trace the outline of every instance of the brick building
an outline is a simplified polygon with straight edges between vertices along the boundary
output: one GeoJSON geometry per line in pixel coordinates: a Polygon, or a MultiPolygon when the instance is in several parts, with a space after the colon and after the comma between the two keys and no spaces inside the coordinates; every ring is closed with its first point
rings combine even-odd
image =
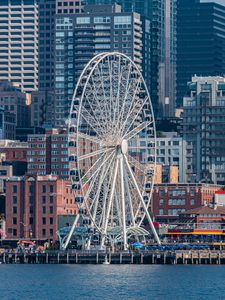
{"type": "Polygon", "coordinates": [[[192,183],[188,184],[158,184],[154,186],[152,197],[152,201],[151,208],[152,206],[152,211],[157,221],[164,222],[168,222],[177,219],[178,215],[188,210],[196,208],[209,203],[213,202],[214,195],[217,190],[221,189],[221,186],[217,185],[207,184],[197,184],[192,183]]]}
{"type": "Polygon", "coordinates": [[[27,156],[28,168],[28,174],[35,175],[48,175],[46,174],[58,175],[59,178],[68,179],[69,172],[68,157],[68,138],[67,134],[65,130],[48,129],[45,134],[41,134],[31,135],[28,136],[28,152],[27,156]]]}
{"type": "Polygon", "coordinates": [[[57,176],[46,175],[48,176],[35,176],[13,177],[9,178],[6,182],[6,239],[32,238],[38,240],[46,240],[46,239],[55,241],[57,238],[56,232],[58,229],[58,220],[60,216],[67,216],[75,215],[78,213],[76,204],[74,204],[74,197],[72,191],[70,182],[68,181],[57,179],[57,176]]]}

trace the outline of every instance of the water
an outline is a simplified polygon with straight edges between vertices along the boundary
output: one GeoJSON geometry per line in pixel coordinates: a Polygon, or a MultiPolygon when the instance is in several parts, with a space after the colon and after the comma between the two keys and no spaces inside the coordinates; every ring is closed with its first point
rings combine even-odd
{"type": "Polygon", "coordinates": [[[64,300],[71,299],[103,299],[124,299],[128,300],[151,299],[225,299],[225,266],[183,265],[110,265],[106,266],[102,265],[0,265],[0,300],[35,299],[60,299],[64,300]]]}

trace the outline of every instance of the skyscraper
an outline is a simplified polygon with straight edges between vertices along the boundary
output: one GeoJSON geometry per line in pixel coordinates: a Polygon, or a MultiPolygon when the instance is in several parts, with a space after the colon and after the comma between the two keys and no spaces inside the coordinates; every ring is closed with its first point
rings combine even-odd
{"type": "Polygon", "coordinates": [[[0,80],[7,80],[12,82],[18,84],[23,92],[30,92],[38,89],[38,5],[37,0],[1,0],[0,5],[0,80]]]}
{"type": "Polygon", "coordinates": [[[187,143],[187,150],[186,154],[187,160],[187,178],[189,182],[201,182],[220,184],[225,185],[225,141],[224,137],[225,127],[225,77],[199,77],[195,76],[188,84],[188,89],[187,96],[184,97],[183,128],[183,136],[187,143]]]}
{"type": "MultiPolygon", "coordinates": [[[[135,11],[141,15],[143,31],[146,31],[146,20],[150,25],[150,31],[149,36],[146,40],[146,32],[143,35],[143,62],[142,71],[150,93],[155,113],[160,117],[167,117],[174,116],[175,112],[176,84],[176,4],[177,0],[117,0],[116,2],[122,6],[124,12],[130,12],[135,11]],[[150,42],[146,41],[150,37],[150,42]]],[[[85,0],[84,3],[89,4],[99,4],[114,3],[116,0],[85,0]]]]}
{"type": "Polygon", "coordinates": [[[205,1],[195,0],[178,0],[177,5],[178,16],[177,19],[177,104],[182,107],[182,101],[186,91],[186,85],[188,81],[191,81],[192,76],[213,76],[225,74],[225,7],[225,3],[223,0],[224,5],[219,5],[212,0],[211,3],[205,3],[205,1]]]}
{"type": "Polygon", "coordinates": [[[39,9],[39,21],[38,19],[39,24],[38,33],[39,45],[38,49],[39,61],[38,59],[39,67],[39,82],[38,87],[39,91],[48,91],[53,89],[54,79],[54,23],[56,8],[56,0],[39,0],[38,5],[39,3],[38,11],[39,9]]]}
{"type": "Polygon", "coordinates": [[[140,15],[135,13],[126,13],[121,12],[121,7],[117,5],[106,5],[102,6],[88,5],[84,7],[84,12],[79,14],[60,14],[56,15],[55,48],[55,113],[55,127],[64,126],[69,114],[70,106],[75,85],[84,67],[96,54],[107,51],[119,51],[131,57],[137,65],[141,68],[142,60],[142,33],[140,15]]]}

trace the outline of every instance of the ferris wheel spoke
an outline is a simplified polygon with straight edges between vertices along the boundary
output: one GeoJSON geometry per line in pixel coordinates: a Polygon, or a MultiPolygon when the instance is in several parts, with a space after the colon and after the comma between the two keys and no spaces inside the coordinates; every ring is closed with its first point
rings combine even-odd
{"type": "MultiPolygon", "coordinates": [[[[116,127],[120,130],[121,127],[123,123],[124,115],[125,115],[124,112],[125,106],[127,105],[128,101],[128,94],[130,90],[131,85],[133,81],[129,82],[129,80],[132,68],[132,64],[130,62],[128,69],[128,73],[126,82],[125,87],[125,92],[124,96],[122,100],[122,104],[120,109],[120,113],[119,113],[117,121],[117,125],[116,127]]],[[[129,106],[130,108],[130,105],[129,106]]]]}
{"type": "Polygon", "coordinates": [[[80,161],[86,159],[93,157],[100,154],[104,153],[104,154],[111,151],[115,151],[114,150],[113,148],[102,148],[102,149],[88,153],[88,154],[81,155],[78,160],[80,161]]]}
{"type": "Polygon", "coordinates": [[[97,198],[98,200],[101,190],[102,186],[110,168],[111,168],[111,163],[112,165],[114,158],[115,160],[115,154],[114,154],[111,159],[108,165],[106,167],[106,163],[103,167],[103,170],[100,177],[98,184],[98,188],[92,203],[90,207],[90,211],[94,205],[94,210],[93,215],[96,216],[98,204],[97,198]]]}
{"type": "Polygon", "coordinates": [[[132,170],[130,166],[126,156],[124,155],[125,160],[127,167],[138,193],[138,195],[142,203],[142,205],[144,209],[152,230],[154,236],[158,244],[160,245],[161,243],[155,228],[150,215],[147,208],[144,200],[141,193],[138,185],[136,181],[132,170]]]}
{"type": "Polygon", "coordinates": [[[143,175],[146,175],[146,170],[144,166],[143,168],[143,165],[133,157],[131,155],[127,154],[128,161],[136,168],[140,171],[141,171],[143,175]]]}
{"type": "Polygon", "coordinates": [[[81,116],[85,119],[89,126],[91,126],[100,137],[102,134],[103,133],[101,128],[102,128],[101,124],[99,123],[98,119],[94,118],[96,117],[94,116],[84,107],[83,108],[84,111],[81,112],[81,116]]]}
{"type": "Polygon", "coordinates": [[[120,131],[122,133],[125,129],[127,124],[131,125],[130,124],[130,119],[133,120],[133,118],[132,116],[134,112],[136,115],[136,110],[140,111],[140,107],[143,108],[144,104],[143,103],[140,105],[140,100],[138,96],[137,96],[140,90],[141,86],[141,80],[142,79],[138,78],[136,85],[131,102],[130,107],[127,114],[120,131]],[[139,105],[139,107],[136,106],[139,105]]]}
{"type": "MultiPolygon", "coordinates": [[[[149,99],[147,96],[144,101],[140,103],[140,102],[136,102],[136,104],[138,103],[139,105],[138,111],[137,109],[137,105],[134,106],[134,108],[132,112],[132,114],[130,114],[130,119],[132,120],[129,124],[128,128],[126,129],[126,133],[124,135],[128,134],[127,133],[132,127],[135,122],[139,116],[139,115],[143,109],[144,105],[146,104],[149,99]],[[133,116],[133,113],[135,113],[135,116],[133,116]]],[[[126,127],[126,124],[123,126],[126,127]]]]}
{"type": "Polygon", "coordinates": [[[118,157],[116,160],[115,167],[114,175],[112,183],[112,187],[111,188],[109,200],[106,212],[105,220],[104,221],[103,236],[101,242],[101,248],[104,245],[105,237],[107,230],[108,223],[110,214],[111,207],[113,199],[115,192],[115,188],[117,176],[119,163],[118,157]]]}
{"type": "Polygon", "coordinates": [[[123,233],[124,250],[128,249],[127,248],[127,242],[126,225],[126,219],[125,202],[125,197],[124,180],[124,167],[123,158],[122,154],[119,160],[120,160],[120,172],[121,190],[121,199],[122,215],[123,233]]]}
{"type": "Polygon", "coordinates": [[[100,144],[101,142],[100,140],[94,137],[84,133],[78,132],[77,136],[79,136],[77,137],[85,140],[88,140],[94,143],[100,144]]]}
{"type": "Polygon", "coordinates": [[[88,174],[92,172],[102,159],[104,159],[105,153],[102,153],[101,155],[95,162],[86,172],[82,177],[81,180],[84,180],[87,176],[88,174]]]}
{"type": "Polygon", "coordinates": [[[80,114],[82,118],[83,118],[89,127],[93,130],[94,130],[94,131],[97,135],[100,139],[101,137],[101,133],[96,130],[96,129],[90,121],[91,120],[87,119],[86,115],[84,115],[81,111],[80,114]]]}
{"type": "Polygon", "coordinates": [[[83,185],[83,187],[87,185],[94,176],[99,172],[100,172],[100,171],[103,166],[109,159],[113,154],[114,152],[115,151],[111,152],[107,158],[105,158],[105,159],[95,171],[90,177],[83,185]]]}
{"type": "MultiPolygon", "coordinates": [[[[97,94],[96,87],[96,83],[93,79],[92,83],[91,88],[92,86],[92,91],[91,95],[88,96],[91,96],[90,102],[91,100],[92,102],[94,97],[95,101],[96,105],[97,103],[95,110],[95,114],[98,113],[98,116],[97,116],[100,120],[101,122],[102,123],[98,122],[103,133],[105,133],[107,130],[107,124],[109,120],[106,119],[106,115],[105,115],[102,113],[109,110],[107,109],[103,110],[103,104],[106,103],[107,103],[104,93],[104,89],[102,88],[103,99],[100,98],[99,97],[97,94]],[[100,99],[102,100],[100,102],[99,98],[100,99]],[[104,122],[101,121],[104,120],[104,122]],[[100,118],[99,117],[100,115],[100,118]]],[[[101,82],[102,82],[102,78],[103,77],[99,76],[101,78],[101,82]]],[[[96,119],[96,115],[95,118],[96,119]]]]}
{"type": "Polygon", "coordinates": [[[149,122],[146,121],[140,124],[136,127],[134,128],[128,133],[124,135],[123,139],[129,140],[136,136],[137,135],[143,130],[149,126],[149,125],[153,124],[153,121],[149,121],[149,122]]]}

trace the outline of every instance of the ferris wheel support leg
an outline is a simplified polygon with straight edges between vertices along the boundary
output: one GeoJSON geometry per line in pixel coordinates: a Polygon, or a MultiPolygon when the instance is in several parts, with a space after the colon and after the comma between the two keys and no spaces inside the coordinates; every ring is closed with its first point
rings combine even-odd
{"type": "Polygon", "coordinates": [[[100,249],[102,249],[105,242],[105,241],[107,230],[108,223],[110,214],[111,206],[115,190],[116,181],[117,177],[119,161],[118,158],[116,160],[115,171],[113,179],[111,192],[110,195],[109,203],[107,209],[105,220],[104,224],[103,235],[101,240],[100,249]]]}
{"type": "Polygon", "coordinates": [[[125,182],[126,188],[128,195],[130,209],[131,213],[131,217],[132,225],[135,226],[135,220],[132,204],[132,200],[130,192],[129,185],[128,181],[127,174],[125,174],[125,182]]]}
{"type": "Polygon", "coordinates": [[[143,198],[140,190],[137,183],[130,166],[128,161],[126,155],[124,155],[125,161],[130,174],[134,184],[136,188],[141,201],[143,206],[151,228],[156,241],[158,245],[161,245],[161,242],[158,235],[156,231],[150,215],[148,211],[148,209],[143,198]]]}
{"type": "Polygon", "coordinates": [[[121,183],[121,196],[122,212],[122,216],[123,234],[124,250],[127,250],[127,242],[126,225],[126,217],[125,206],[125,202],[124,179],[124,169],[123,156],[121,155],[119,159],[120,161],[120,165],[121,183]]]}
{"type": "Polygon", "coordinates": [[[62,250],[66,250],[67,247],[70,241],[76,226],[79,219],[79,215],[80,217],[79,213],[78,213],[75,219],[71,229],[67,238],[65,242],[64,244],[63,242],[62,249],[62,250]]]}

